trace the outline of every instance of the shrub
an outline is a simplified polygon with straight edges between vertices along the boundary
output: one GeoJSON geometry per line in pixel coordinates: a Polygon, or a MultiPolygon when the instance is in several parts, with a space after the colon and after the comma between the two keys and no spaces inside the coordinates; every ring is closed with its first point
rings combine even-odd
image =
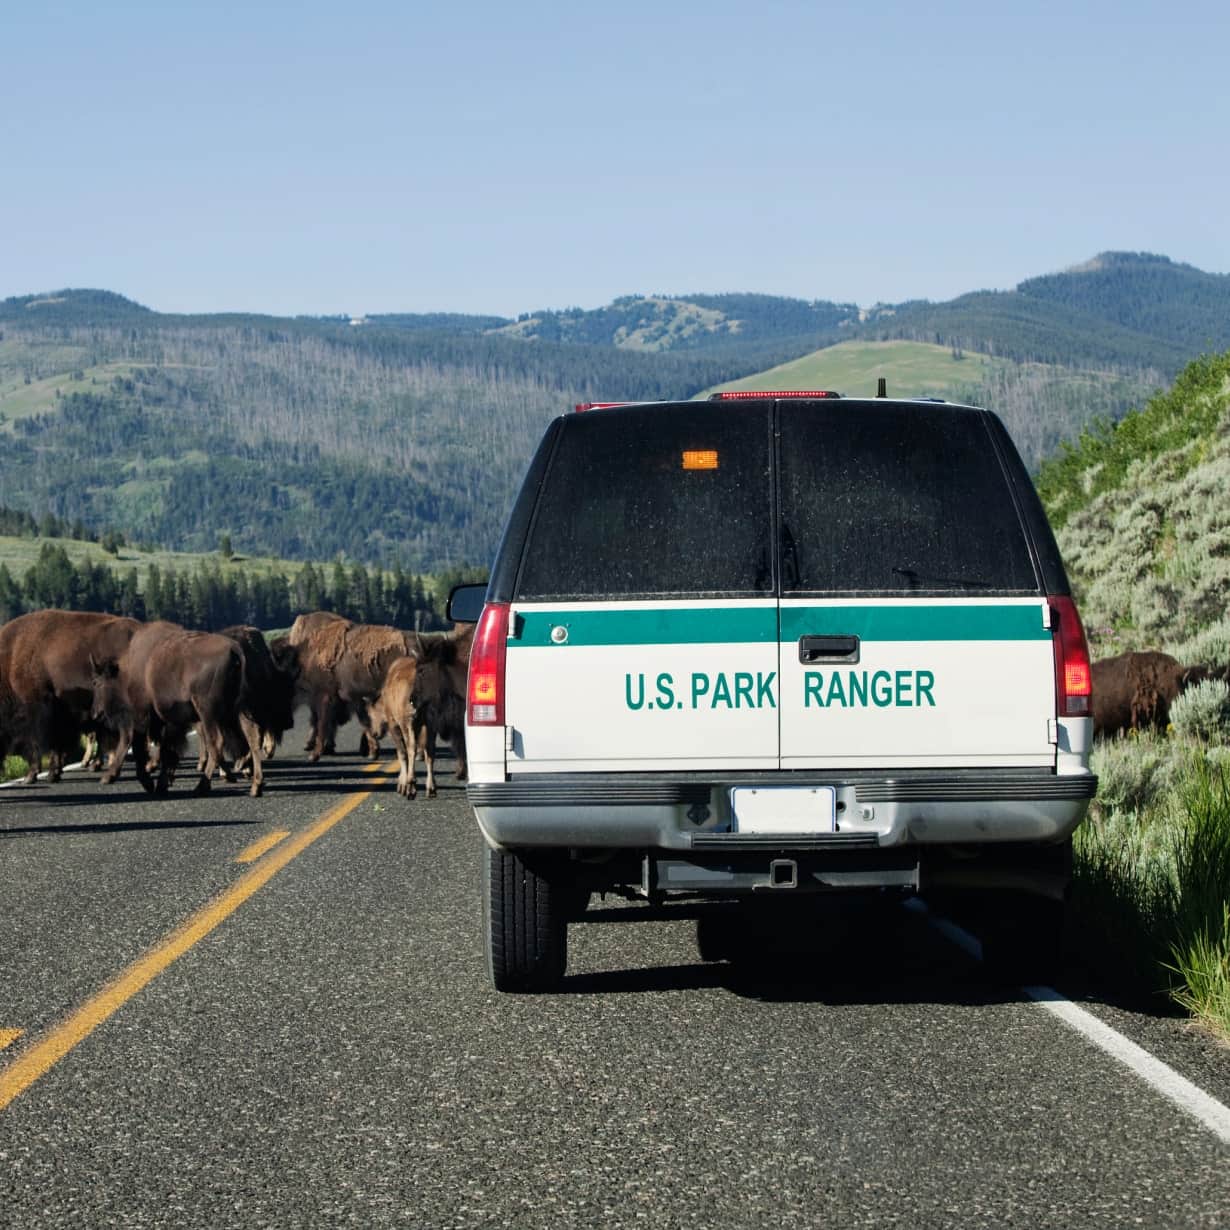
{"type": "Polygon", "coordinates": [[[1163,783],[1161,770],[1167,759],[1166,743],[1151,734],[1132,734],[1096,744],[1090,766],[1099,778],[1096,808],[1103,813],[1141,813],[1147,811],[1158,798],[1163,783]]]}
{"type": "Polygon", "coordinates": [[[1230,686],[1219,680],[1209,679],[1187,688],[1173,702],[1170,709],[1170,722],[1176,734],[1203,742],[1226,743],[1230,734],[1230,686]]]}

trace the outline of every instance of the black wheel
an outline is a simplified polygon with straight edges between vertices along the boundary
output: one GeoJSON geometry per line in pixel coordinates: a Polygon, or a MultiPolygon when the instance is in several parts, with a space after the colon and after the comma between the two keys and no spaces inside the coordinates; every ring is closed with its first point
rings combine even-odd
{"type": "Polygon", "coordinates": [[[495,989],[507,992],[530,992],[550,989],[560,981],[566,968],[568,890],[550,857],[524,856],[514,852],[487,849],[485,865],[484,914],[489,972],[495,989]]]}
{"type": "Polygon", "coordinates": [[[699,957],[703,962],[719,962],[732,960],[736,957],[737,939],[737,927],[733,910],[724,909],[703,914],[696,921],[696,944],[699,957]]]}
{"type": "Polygon", "coordinates": [[[1048,898],[1003,893],[985,906],[980,928],[984,966],[994,980],[1019,984],[1051,983],[1061,973],[1066,910],[1064,902],[1048,898]]]}

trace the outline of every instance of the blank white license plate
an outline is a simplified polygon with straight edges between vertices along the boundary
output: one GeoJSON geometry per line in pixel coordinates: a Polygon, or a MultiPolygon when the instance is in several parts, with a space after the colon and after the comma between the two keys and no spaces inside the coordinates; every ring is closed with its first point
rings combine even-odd
{"type": "Polygon", "coordinates": [[[830,833],[835,831],[836,789],[830,786],[808,787],[737,787],[730,790],[733,829],[738,832],[767,834],[830,833]]]}

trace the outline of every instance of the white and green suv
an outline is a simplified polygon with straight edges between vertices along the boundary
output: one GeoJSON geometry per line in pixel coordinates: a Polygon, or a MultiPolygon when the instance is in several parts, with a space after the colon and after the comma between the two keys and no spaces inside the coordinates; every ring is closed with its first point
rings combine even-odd
{"type": "MultiPolygon", "coordinates": [[[[655,904],[709,896],[756,904],[837,892],[918,894],[972,888],[996,903],[984,945],[1007,962],[1054,951],[1069,876],[1071,836],[1093,796],[1089,665],[1085,639],[1056,544],[1030,480],[1001,422],[986,410],[924,401],[843,399],[828,393],[757,393],[681,403],[606,405],[559,417],[547,428],[511,513],[486,592],[471,658],[467,709],[468,795],[488,847],[484,893],[490,972],[500,990],[546,989],[565,972],[567,925],[596,891],[642,897],[655,904]]],[[[702,956],[726,955],[739,907],[717,913],[727,930],[702,933],[702,956]]],[[[454,615],[476,602],[474,591],[454,594],[454,615]]]]}

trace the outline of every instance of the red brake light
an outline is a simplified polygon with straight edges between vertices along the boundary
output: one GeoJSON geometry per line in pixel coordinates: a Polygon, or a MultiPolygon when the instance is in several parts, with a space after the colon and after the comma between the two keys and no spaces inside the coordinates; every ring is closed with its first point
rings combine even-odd
{"type": "Polygon", "coordinates": [[[1051,607],[1058,715],[1062,717],[1083,717],[1092,715],[1092,673],[1086,637],[1074,602],[1069,596],[1053,596],[1048,599],[1051,607]]]}
{"type": "Polygon", "coordinates": [[[603,409],[638,404],[638,403],[623,401],[604,401],[602,402],[590,402],[576,403],[574,408],[576,412],[582,412],[595,409],[603,409]]]}
{"type": "Polygon", "coordinates": [[[787,398],[814,399],[841,398],[841,393],[828,390],[804,390],[770,391],[741,390],[714,393],[710,395],[710,400],[780,399],[787,398]]]}
{"type": "Polygon", "coordinates": [[[467,712],[468,724],[476,726],[502,726],[504,722],[504,698],[506,655],[510,612],[509,603],[488,603],[484,608],[476,627],[469,662],[467,693],[467,712]]]}

